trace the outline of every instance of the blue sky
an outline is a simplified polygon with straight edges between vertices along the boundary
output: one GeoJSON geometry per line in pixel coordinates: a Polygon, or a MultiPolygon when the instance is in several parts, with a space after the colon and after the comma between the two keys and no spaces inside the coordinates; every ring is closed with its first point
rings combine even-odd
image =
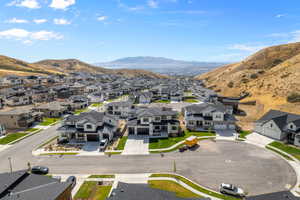
{"type": "Polygon", "coordinates": [[[135,56],[156,56],[187,60],[229,62],[238,61],[264,47],[291,42],[300,41],[300,0],[294,0],[150,0],[0,0],[0,54],[17,58],[32,62],[44,59],[55,59],[76,58],[90,63],[108,61],[124,57],[135,56]]]}

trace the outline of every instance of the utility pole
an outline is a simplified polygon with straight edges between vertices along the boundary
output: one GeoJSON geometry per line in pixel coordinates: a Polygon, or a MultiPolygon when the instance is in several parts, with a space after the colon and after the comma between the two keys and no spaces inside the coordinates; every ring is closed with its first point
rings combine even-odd
{"type": "Polygon", "coordinates": [[[10,171],[12,174],[12,166],[11,157],[8,157],[10,167],[10,171]]]}

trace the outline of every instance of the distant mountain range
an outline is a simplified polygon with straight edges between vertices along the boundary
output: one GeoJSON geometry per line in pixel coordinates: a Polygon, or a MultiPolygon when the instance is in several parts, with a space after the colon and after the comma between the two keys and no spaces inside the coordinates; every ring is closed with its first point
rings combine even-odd
{"type": "Polygon", "coordinates": [[[124,58],[109,62],[100,63],[96,63],[93,65],[114,69],[120,69],[124,68],[129,69],[142,69],[166,75],[187,75],[192,76],[201,74],[209,71],[215,68],[223,65],[228,63],[208,62],[184,61],[171,59],[160,57],[151,57],[149,56],[145,57],[139,56],[141,57],[130,57],[124,58]]]}

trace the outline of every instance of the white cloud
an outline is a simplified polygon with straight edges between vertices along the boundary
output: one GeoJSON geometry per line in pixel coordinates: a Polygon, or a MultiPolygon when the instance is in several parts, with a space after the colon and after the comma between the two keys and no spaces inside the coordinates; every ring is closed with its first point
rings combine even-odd
{"type": "Polygon", "coordinates": [[[71,24],[71,22],[67,20],[62,18],[58,19],[57,18],[53,20],[54,24],[59,25],[67,25],[71,24]]]}
{"type": "Polygon", "coordinates": [[[254,45],[240,44],[233,44],[235,45],[231,45],[228,49],[235,50],[246,51],[251,52],[255,52],[262,49],[266,47],[267,46],[257,45],[259,46],[254,45]]]}
{"type": "Polygon", "coordinates": [[[121,2],[121,0],[117,0],[118,4],[118,7],[122,8],[129,11],[139,11],[145,9],[145,7],[140,5],[134,6],[129,6],[121,2]]]}
{"type": "Polygon", "coordinates": [[[25,7],[31,9],[37,9],[41,7],[38,1],[36,0],[15,0],[7,4],[7,6],[12,6],[25,7]]]}
{"type": "Polygon", "coordinates": [[[9,39],[22,40],[24,44],[29,44],[29,41],[36,40],[51,40],[53,39],[58,40],[63,38],[63,36],[61,34],[50,31],[40,30],[42,31],[31,32],[23,29],[19,29],[13,28],[15,29],[10,29],[2,31],[0,31],[0,38],[7,39],[9,39]]]}
{"type": "Polygon", "coordinates": [[[147,3],[149,7],[154,8],[158,8],[158,2],[154,0],[148,0],[148,2],[147,3]]]}
{"type": "Polygon", "coordinates": [[[45,23],[48,21],[45,19],[34,19],[33,21],[34,23],[39,24],[45,23]]]}
{"type": "Polygon", "coordinates": [[[50,5],[51,8],[58,9],[66,10],[68,7],[74,5],[76,3],[75,0],[52,0],[51,4],[50,5]]]}
{"type": "Polygon", "coordinates": [[[31,45],[33,42],[30,40],[24,40],[22,43],[27,45],[31,45]]]}
{"type": "Polygon", "coordinates": [[[6,23],[28,23],[28,21],[24,19],[21,19],[13,18],[8,20],[7,19],[6,23]]]}
{"type": "Polygon", "coordinates": [[[98,22],[99,21],[103,21],[107,20],[108,17],[106,16],[99,16],[101,17],[97,17],[98,22]]]}
{"type": "Polygon", "coordinates": [[[285,17],[285,15],[283,14],[278,14],[274,17],[279,18],[285,17]]]}
{"type": "Polygon", "coordinates": [[[295,31],[291,32],[292,38],[290,42],[300,42],[300,30],[295,31]]]}
{"type": "Polygon", "coordinates": [[[270,37],[282,39],[285,41],[283,42],[291,43],[296,42],[300,42],[300,30],[296,30],[291,32],[275,33],[269,34],[268,37],[270,37]]]}

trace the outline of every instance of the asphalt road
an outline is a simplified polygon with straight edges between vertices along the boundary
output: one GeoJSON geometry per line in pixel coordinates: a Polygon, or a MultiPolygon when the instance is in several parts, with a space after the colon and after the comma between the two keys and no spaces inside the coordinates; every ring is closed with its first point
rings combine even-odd
{"type": "Polygon", "coordinates": [[[105,156],[88,156],[84,157],[74,156],[53,156],[33,157],[31,153],[32,149],[51,138],[56,134],[54,126],[22,141],[10,148],[0,152],[0,172],[5,172],[9,171],[8,157],[12,157],[13,169],[18,170],[26,168],[28,161],[35,165],[42,165],[50,167],[50,173],[57,174],[90,174],[113,173],[145,173],[168,172],[173,172],[174,162],[176,163],[176,172],[193,180],[204,186],[217,190],[219,184],[223,182],[236,184],[242,187],[252,195],[286,190],[288,186],[294,186],[296,182],[296,174],[288,163],[273,153],[249,144],[239,142],[217,141],[216,143],[208,141],[203,141],[199,149],[193,152],[177,153],[169,153],[162,157],[158,154],[154,154],[139,156],[111,155],[111,157],[105,156]]]}

